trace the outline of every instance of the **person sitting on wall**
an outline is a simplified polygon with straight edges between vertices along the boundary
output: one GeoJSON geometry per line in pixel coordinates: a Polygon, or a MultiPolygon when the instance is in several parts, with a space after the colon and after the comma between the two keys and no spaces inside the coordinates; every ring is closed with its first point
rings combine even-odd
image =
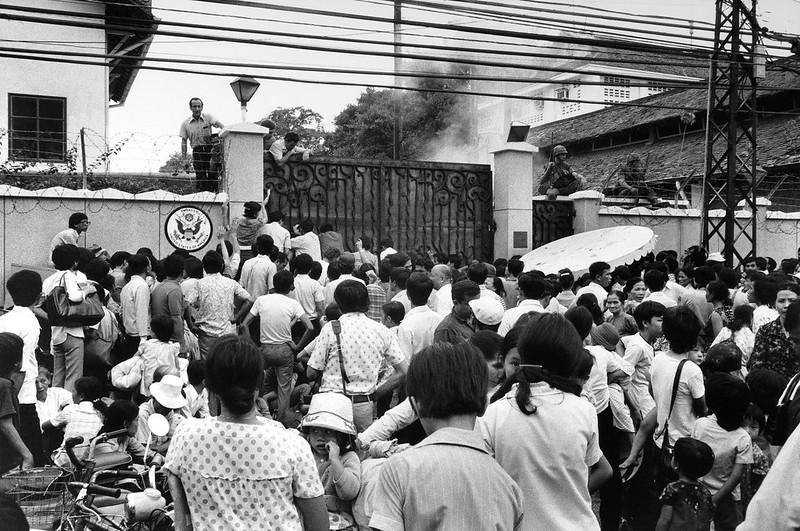
{"type": "Polygon", "coordinates": [[[563,145],[556,145],[552,152],[552,159],[546,166],[539,187],[538,191],[540,195],[546,195],[549,200],[553,200],[560,195],[569,195],[586,187],[582,176],[573,172],[569,164],[566,163],[568,153],[566,149],[563,145]]]}
{"type": "Polygon", "coordinates": [[[78,239],[81,233],[85,232],[89,229],[90,222],[87,215],[82,212],[77,212],[70,215],[68,222],[68,228],[57,233],[52,239],[50,249],[50,254],[59,245],[67,244],[78,245],[78,239]]]}
{"type": "Polygon", "coordinates": [[[299,135],[294,132],[288,132],[283,138],[275,140],[271,145],[268,152],[272,158],[272,162],[281,167],[285,166],[292,156],[298,154],[302,154],[302,160],[308,160],[311,151],[298,147],[299,139],[299,135]]]}
{"type": "Polygon", "coordinates": [[[602,191],[604,194],[613,197],[631,197],[635,198],[635,202],[634,206],[638,205],[639,199],[645,196],[652,206],[656,206],[660,203],[653,188],[649,187],[645,179],[647,168],[642,162],[639,155],[634,153],[627,156],[625,164],[619,167],[618,172],[620,176],[617,181],[616,185],[602,191]]]}

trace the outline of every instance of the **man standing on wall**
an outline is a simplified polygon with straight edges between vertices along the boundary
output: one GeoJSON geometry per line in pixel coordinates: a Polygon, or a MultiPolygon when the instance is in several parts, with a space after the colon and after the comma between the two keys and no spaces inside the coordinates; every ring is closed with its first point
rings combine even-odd
{"type": "Polygon", "coordinates": [[[56,234],[51,241],[50,254],[59,245],[67,244],[78,245],[78,239],[81,233],[85,232],[89,229],[90,222],[87,215],[81,212],[77,212],[70,215],[68,222],[68,228],[56,234]]]}
{"type": "Polygon", "coordinates": [[[190,98],[189,106],[193,115],[186,119],[181,125],[179,134],[181,138],[181,152],[185,161],[187,154],[187,141],[191,144],[192,152],[192,164],[195,170],[196,182],[196,188],[197,192],[204,191],[217,192],[217,175],[215,171],[211,171],[212,143],[211,137],[212,133],[212,126],[222,129],[224,125],[209,114],[203,112],[203,102],[199,97],[190,98]]]}

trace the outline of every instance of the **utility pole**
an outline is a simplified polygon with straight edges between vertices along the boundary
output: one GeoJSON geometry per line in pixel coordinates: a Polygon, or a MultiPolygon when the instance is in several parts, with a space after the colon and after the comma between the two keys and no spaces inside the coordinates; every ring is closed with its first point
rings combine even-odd
{"type": "Polygon", "coordinates": [[[81,157],[82,163],[82,189],[88,189],[87,176],[86,153],[85,144],[85,129],[83,126],[80,130],[81,157]]]}
{"type": "MultiPolygon", "coordinates": [[[[394,71],[395,75],[394,82],[395,86],[400,86],[402,77],[398,75],[402,65],[402,61],[399,55],[401,52],[401,33],[402,11],[402,0],[394,0],[394,20],[393,27],[394,49],[394,71]]],[[[402,141],[402,121],[400,99],[403,92],[397,89],[394,91],[393,104],[393,115],[394,119],[393,130],[393,160],[399,160],[403,158],[402,141]]]]}
{"type": "Polygon", "coordinates": [[[709,251],[721,238],[726,265],[734,267],[756,253],[756,190],[758,182],[756,175],[757,83],[755,68],[758,28],[755,0],[749,9],[743,0],[716,0],[715,42],[711,65],[706,132],[706,150],[703,201],[702,242],[709,251]],[[736,217],[737,204],[743,200],[747,216],[736,217]],[[710,217],[709,210],[724,210],[724,218],[710,217]]]}

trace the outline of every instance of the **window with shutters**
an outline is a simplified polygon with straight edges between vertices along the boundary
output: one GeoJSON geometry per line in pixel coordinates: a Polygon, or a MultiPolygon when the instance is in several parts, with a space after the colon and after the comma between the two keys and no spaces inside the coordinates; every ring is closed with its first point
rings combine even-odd
{"type": "Polygon", "coordinates": [[[9,94],[9,160],[20,160],[64,162],[66,154],[66,98],[50,97],[33,95],[9,94]]]}

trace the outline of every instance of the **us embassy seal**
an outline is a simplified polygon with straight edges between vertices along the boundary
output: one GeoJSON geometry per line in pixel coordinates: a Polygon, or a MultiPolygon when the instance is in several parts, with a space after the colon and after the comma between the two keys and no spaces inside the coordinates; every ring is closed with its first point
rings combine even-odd
{"type": "Polygon", "coordinates": [[[167,216],[164,227],[166,238],[173,247],[191,252],[198,251],[207,245],[213,235],[213,224],[207,213],[193,206],[182,206],[175,209],[167,216]]]}

